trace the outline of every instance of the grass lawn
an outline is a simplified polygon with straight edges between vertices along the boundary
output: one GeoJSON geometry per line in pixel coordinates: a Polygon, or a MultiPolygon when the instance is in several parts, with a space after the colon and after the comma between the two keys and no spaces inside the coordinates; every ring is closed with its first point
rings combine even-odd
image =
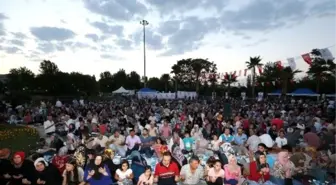
{"type": "Polygon", "coordinates": [[[12,152],[13,153],[17,151],[23,151],[28,155],[30,151],[31,150],[35,150],[36,146],[36,142],[38,141],[39,137],[38,132],[33,128],[22,126],[6,125],[0,124],[0,148],[9,148],[12,152]]]}

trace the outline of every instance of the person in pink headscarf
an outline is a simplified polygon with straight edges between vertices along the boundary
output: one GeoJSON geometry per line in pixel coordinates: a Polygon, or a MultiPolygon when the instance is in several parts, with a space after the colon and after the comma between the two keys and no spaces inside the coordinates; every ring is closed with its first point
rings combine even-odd
{"type": "Polygon", "coordinates": [[[301,185],[302,183],[291,178],[294,174],[295,166],[290,160],[289,152],[286,150],[282,150],[282,151],[278,153],[277,159],[273,167],[273,169],[271,172],[271,176],[270,181],[276,184],[280,185],[284,185],[292,182],[293,185],[301,185]]]}

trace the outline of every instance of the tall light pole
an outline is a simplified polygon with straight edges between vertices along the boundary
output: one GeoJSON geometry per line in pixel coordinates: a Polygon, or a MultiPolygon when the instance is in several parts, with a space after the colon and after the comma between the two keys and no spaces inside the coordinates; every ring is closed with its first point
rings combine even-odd
{"type": "Polygon", "coordinates": [[[149,23],[149,22],[145,20],[141,20],[140,23],[142,26],[143,24],[143,46],[144,62],[144,87],[146,87],[147,80],[146,73],[146,53],[145,38],[145,28],[149,23]]]}

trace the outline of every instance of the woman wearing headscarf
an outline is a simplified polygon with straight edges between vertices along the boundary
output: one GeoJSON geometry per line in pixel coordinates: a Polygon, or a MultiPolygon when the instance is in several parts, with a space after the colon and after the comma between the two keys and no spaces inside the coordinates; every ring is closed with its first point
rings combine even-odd
{"type": "Polygon", "coordinates": [[[286,150],[284,150],[280,152],[279,151],[278,156],[276,161],[274,164],[273,169],[271,172],[272,177],[271,175],[270,181],[278,185],[285,185],[289,184],[298,185],[302,183],[292,179],[293,174],[294,176],[295,171],[295,167],[293,163],[289,160],[289,152],[286,150]]]}
{"type": "Polygon", "coordinates": [[[67,139],[65,143],[67,147],[68,151],[69,154],[73,154],[74,153],[76,148],[77,148],[78,144],[76,137],[73,133],[68,133],[67,135],[67,139]]]}
{"type": "Polygon", "coordinates": [[[102,156],[99,155],[95,157],[94,162],[90,163],[86,169],[85,170],[84,176],[84,180],[91,185],[111,185],[113,182],[111,178],[110,170],[109,170],[107,165],[104,164],[102,160],[103,160],[102,156]]]}
{"type": "Polygon", "coordinates": [[[227,185],[237,185],[241,177],[241,167],[237,164],[237,160],[235,156],[234,155],[230,155],[228,158],[228,164],[224,165],[224,177],[225,175],[224,184],[227,185]]]}
{"type": "Polygon", "coordinates": [[[30,161],[25,159],[25,153],[21,151],[14,153],[13,158],[13,164],[11,169],[7,169],[8,171],[8,175],[5,175],[10,178],[10,184],[13,185],[33,184],[36,180],[35,172],[33,163],[30,161]]]}
{"type": "Polygon", "coordinates": [[[197,142],[196,143],[196,153],[199,154],[205,154],[205,151],[208,149],[209,145],[209,141],[204,138],[202,133],[200,133],[199,136],[199,138],[197,142]]]}
{"type": "Polygon", "coordinates": [[[194,126],[192,130],[191,131],[191,136],[196,140],[197,140],[201,137],[200,136],[202,133],[200,129],[198,124],[194,124],[194,126]]]}
{"type": "Polygon", "coordinates": [[[119,167],[121,165],[118,165],[114,164],[113,159],[115,155],[115,152],[113,150],[109,149],[105,149],[103,159],[103,163],[109,168],[111,176],[113,182],[116,182],[115,175],[116,171],[119,167]]]}
{"type": "Polygon", "coordinates": [[[77,163],[76,159],[72,158],[68,158],[70,159],[66,162],[65,169],[62,175],[63,177],[63,181],[62,185],[83,185],[85,184],[84,177],[84,172],[82,168],[78,166],[77,167],[77,163]]]}
{"type": "Polygon", "coordinates": [[[61,148],[56,156],[54,156],[52,160],[52,164],[59,170],[60,174],[62,174],[65,168],[65,164],[68,159],[67,151],[68,153],[67,146],[66,148],[65,146],[61,148]]]}
{"type": "Polygon", "coordinates": [[[36,184],[39,185],[61,185],[62,183],[62,177],[61,175],[55,166],[51,164],[49,164],[43,159],[45,158],[39,158],[35,160],[34,165],[37,172],[37,177],[36,184]]]}

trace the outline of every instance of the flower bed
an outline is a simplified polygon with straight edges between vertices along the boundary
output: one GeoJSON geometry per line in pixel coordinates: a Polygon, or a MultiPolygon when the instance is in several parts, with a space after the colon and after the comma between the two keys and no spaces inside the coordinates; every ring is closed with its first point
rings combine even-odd
{"type": "Polygon", "coordinates": [[[34,128],[27,127],[21,126],[4,125],[0,125],[0,148],[9,148],[12,152],[19,151],[23,151],[27,153],[28,154],[30,150],[35,149],[36,145],[37,140],[38,142],[39,136],[37,130],[34,128]]]}

